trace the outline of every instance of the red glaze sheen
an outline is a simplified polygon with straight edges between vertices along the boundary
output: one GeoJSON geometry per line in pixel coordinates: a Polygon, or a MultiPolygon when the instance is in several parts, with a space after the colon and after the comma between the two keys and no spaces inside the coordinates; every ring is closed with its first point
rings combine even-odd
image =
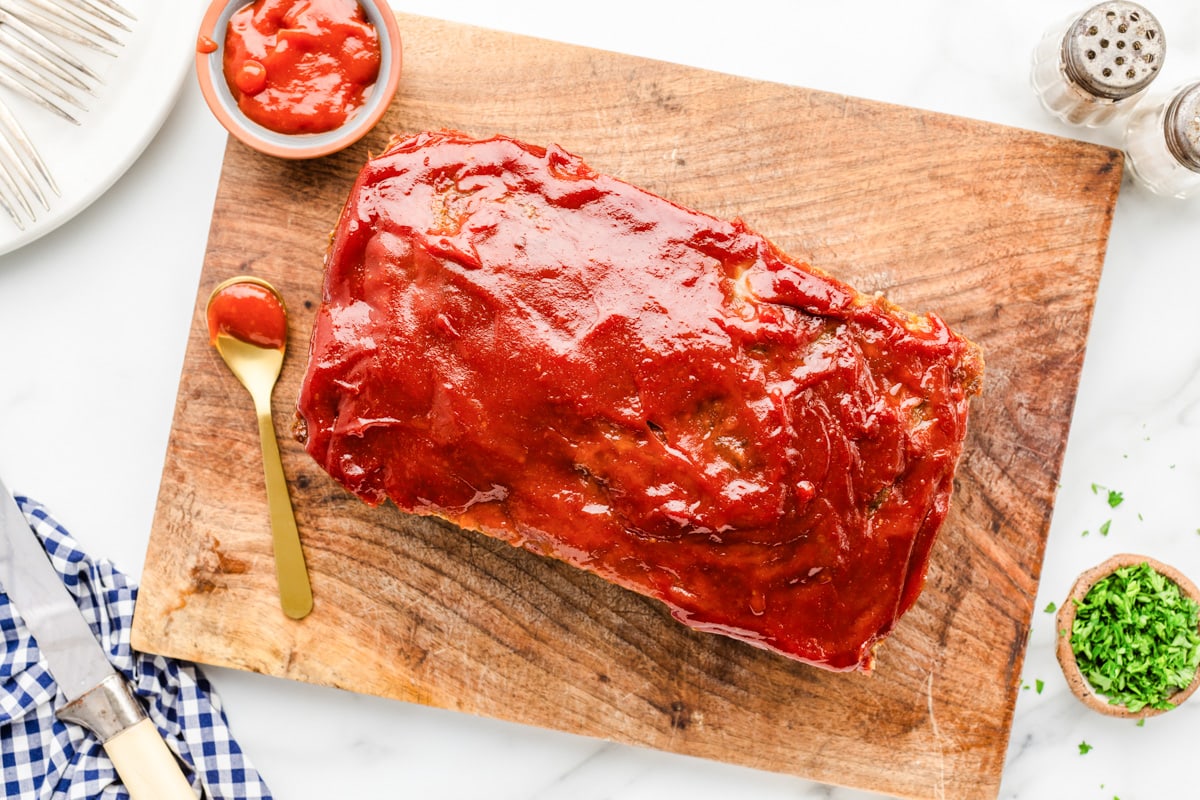
{"type": "Polygon", "coordinates": [[[932,316],[915,317],[788,257],[740,222],[719,221],[593,171],[576,156],[499,137],[482,141],[443,131],[401,140],[363,168],[335,231],[299,403],[298,434],[311,454],[334,478],[370,504],[390,498],[402,509],[435,515],[573,564],[666,603],[677,620],[834,670],[870,669],[874,647],[919,595],[933,538],[947,511],[971,396],[980,388],[982,364],[978,349],[932,316]]]}
{"type": "Polygon", "coordinates": [[[282,349],[286,346],[287,334],[287,320],[285,310],[277,296],[267,288],[252,282],[237,282],[226,286],[210,299],[207,310],[207,319],[211,343],[215,343],[218,335],[223,334],[239,340],[265,348],[282,349]]]}
{"type": "Polygon", "coordinates": [[[355,0],[258,0],[236,12],[229,20],[223,64],[226,80],[242,112],[260,125],[280,133],[320,133],[339,128],[364,102],[379,74],[381,56],[378,35],[355,0]]]}

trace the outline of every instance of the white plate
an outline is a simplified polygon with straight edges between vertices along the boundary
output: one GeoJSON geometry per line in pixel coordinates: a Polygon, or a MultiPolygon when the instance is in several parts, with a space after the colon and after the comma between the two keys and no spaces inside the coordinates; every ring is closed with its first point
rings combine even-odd
{"type": "Polygon", "coordinates": [[[132,165],[163,124],[193,63],[200,17],[204,6],[202,0],[117,0],[138,18],[119,37],[124,43],[117,57],[110,57],[69,41],[61,43],[102,77],[104,83],[83,101],[89,110],[75,114],[81,125],[74,125],[6,89],[0,90],[4,100],[36,146],[62,193],[57,197],[48,192],[49,212],[30,200],[39,218],[34,222],[25,221],[25,230],[19,230],[8,216],[0,210],[0,254],[10,252],[49,233],[94,202],[132,165]]]}

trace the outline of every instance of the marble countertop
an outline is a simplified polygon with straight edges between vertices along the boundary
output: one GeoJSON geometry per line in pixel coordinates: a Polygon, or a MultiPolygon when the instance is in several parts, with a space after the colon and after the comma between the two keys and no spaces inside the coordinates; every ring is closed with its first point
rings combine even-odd
{"type": "MultiPolygon", "coordinates": [[[[190,72],[166,124],[132,168],[92,206],[46,237],[0,258],[0,472],[10,487],[45,503],[88,549],[136,576],[142,568],[226,137],[207,109],[190,72]]],[[[1200,579],[1200,312],[1200,202],[1157,199],[1127,181],[1118,203],[1096,304],[1028,648],[1000,797],[1006,800],[1179,797],[1200,717],[1199,701],[1143,725],[1097,716],[1071,696],[1054,657],[1053,617],[1041,609],[1063,600],[1076,574],[1118,551],[1148,554],[1200,579]],[[1125,501],[1113,509],[1093,484],[1121,491],[1125,501]]],[[[980,4],[938,0],[817,4],[748,0],[739,3],[611,1],[586,6],[546,0],[499,4],[482,0],[392,1],[399,10],[953,114],[1117,146],[1120,129],[1070,129],[1043,112],[1028,83],[1031,51],[1046,27],[1086,6],[1059,0],[1011,0],[984,12],[980,4]]],[[[229,670],[209,668],[237,737],[278,798],[413,796],[440,798],[806,798],[861,800],[878,795],[229,670]]],[[[1200,5],[1184,0],[1148,3],[1167,31],[1169,52],[1158,87],[1200,76],[1200,5]]],[[[180,2],[179,25],[198,24],[200,0],[180,2]]]]}

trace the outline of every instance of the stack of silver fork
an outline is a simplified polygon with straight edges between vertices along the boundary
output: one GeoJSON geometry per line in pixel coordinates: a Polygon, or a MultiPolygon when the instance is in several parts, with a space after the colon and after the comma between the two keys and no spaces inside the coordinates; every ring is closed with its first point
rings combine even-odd
{"type": "MultiPolygon", "coordinates": [[[[121,39],[136,18],[115,0],[0,0],[0,85],[69,124],[80,125],[79,115],[86,111],[85,96],[94,96],[102,81],[97,73],[69,50],[77,44],[115,58],[123,45],[121,39]]],[[[61,194],[38,150],[0,95],[0,205],[20,230],[37,219],[35,202],[48,212],[50,205],[46,192],[61,194]]]]}

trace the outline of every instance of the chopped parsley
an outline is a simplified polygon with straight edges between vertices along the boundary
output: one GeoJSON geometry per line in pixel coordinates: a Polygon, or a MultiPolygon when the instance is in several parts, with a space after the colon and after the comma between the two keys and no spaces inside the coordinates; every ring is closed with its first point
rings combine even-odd
{"type": "Polygon", "coordinates": [[[1085,741],[1081,741],[1078,746],[1080,755],[1085,755],[1093,749],[1093,746],[1089,744],[1085,741]]]}
{"type": "Polygon", "coordinates": [[[1091,489],[1094,494],[1098,494],[1103,491],[1106,495],[1107,504],[1112,508],[1117,508],[1124,500],[1123,493],[1118,491],[1109,489],[1096,483],[1091,483],[1091,489]]]}
{"type": "Polygon", "coordinates": [[[1035,690],[1038,695],[1042,694],[1045,685],[1043,680],[1039,679],[1035,679],[1035,690]]]}
{"type": "Polygon", "coordinates": [[[1082,673],[1097,693],[1106,696],[1111,704],[1124,706],[1134,713],[1146,707],[1163,710],[1171,708],[1170,696],[1191,683],[1200,664],[1200,606],[1182,593],[1178,585],[1144,563],[1120,568],[1096,583],[1082,601],[1076,601],[1077,613],[1071,632],[1071,645],[1082,673]]]}
{"type": "Polygon", "coordinates": [[[1044,613],[1051,614],[1055,613],[1057,609],[1057,605],[1053,602],[1048,603],[1044,610],[1044,613]]]}
{"type": "Polygon", "coordinates": [[[1107,536],[1109,532],[1111,524],[1111,520],[1107,520],[1100,526],[1099,531],[1103,536],[1107,536]]]}

